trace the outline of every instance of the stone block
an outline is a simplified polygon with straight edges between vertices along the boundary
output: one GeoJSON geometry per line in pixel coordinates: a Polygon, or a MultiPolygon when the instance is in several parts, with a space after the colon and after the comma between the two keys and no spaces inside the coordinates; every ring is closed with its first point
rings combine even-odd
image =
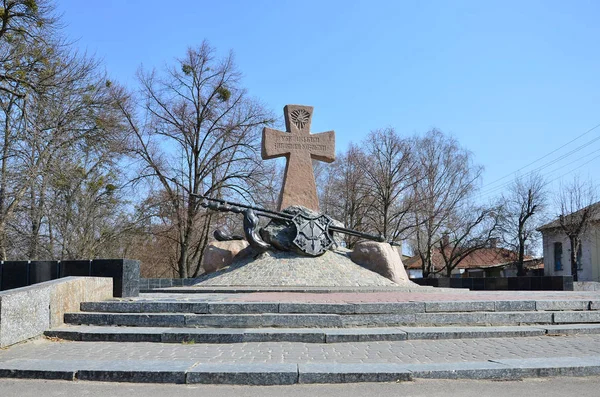
{"type": "Polygon", "coordinates": [[[548,335],[568,335],[591,334],[600,334],[600,324],[555,324],[553,325],[544,325],[543,327],[546,331],[548,335]]]}
{"type": "Polygon", "coordinates": [[[173,329],[162,332],[161,341],[164,343],[216,343],[220,344],[229,343],[240,343],[244,342],[244,329],[200,329],[178,330],[173,329]]]}
{"type": "MultiPolygon", "coordinates": [[[[185,315],[181,314],[143,314],[129,313],[127,314],[107,314],[106,316],[111,317],[110,324],[120,326],[152,327],[185,327],[185,315]]],[[[102,324],[92,323],[95,325],[104,325],[102,324]]]]}
{"type": "Polygon", "coordinates": [[[49,304],[50,308],[50,327],[55,327],[64,323],[64,314],[68,312],[75,312],[79,311],[82,302],[91,301],[101,301],[112,297],[112,280],[108,278],[74,277],[68,277],[68,278],[56,280],[46,283],[51,286],[50,300],[49,304]]]}
{"type": "Polygon", "coordinates": [[[204,314],[209,313],[208,308],[208,303],[204,302],[180,302],[175,301],[171,302],[140,302],[140,312],[158,313],[162,312],[175,313],[191,313],[204,314]]]}
{"type": "Polygon", "coordinates": [[[313,343],[326,343],[325,334],[323,330],[299,329],[278,329],[270,328],[268,329],[254,329],[245,331],[243,341],[246,342],[290,342],[313,343]]]}
{"type": "Polygon", "coordinates": [[[49,328],[50,312],[50,288],[37,286],[14,289],[0,293],[0,347],[5,347],[42,334],[45,330],[49,328]]]}
{"type": "Polygon", "coordinates": [[[534,372],[528,369],[512,368],[496,362],[484,361],[486,362],[464,362],[442,363],[420,364],[408,364],[404,367],[410,371],[414,378],[439,379],[519,379],[526,376],[534,376],[534,372]]]}
{"type": "Polygon", "coordinates": [[[361,303],[355,305],[355,313],[360,314],[407,314],[423,312],[425,311],[425,302],[391,302],[389,303],[361,303]]]}
{"type": "Polygon", "coordinates": [[[77,372],[77,379],[81,380],[96,381],[125,382],[144,383],[170,383],[183,384],[186,380],[186,371],[192,367],[195,362],[190,360],[127,360],[125,361],[98,361],[93,363],[95,368],[88,369],[84,367],[77,372]]]}
{"type": "Polygon", "coordinates": [[[45,330],[62,324],[65,311],[78,311],[81,302],[89,299],[105,299],[112,295],[112,281],[108,279],[84,278],[65,278],[41,283],[26,287],[10,290],[0,293],[0,347],[16,343],[42,334],[45,330]]]}
{"type": "Polygon", "coordinates": [[[296,364],[266,364],[261,363],[251,364],[214,364],[200,363],[187,372],[187,383],[192,384],[198,383],[209,384],[227,384],[250,385],[277,385],[294,384],[298,382],[298,369],[296,364]]]}
{"type": "Polygon", "coordinates": [[[495,311],[495,305],[494,301],[455,301],[447,302],[441,301],[443,302],[425,302],[425,312],[466,312],[489,311],[495,311]]]}
{"type": "Polygon", "coordinates": [[[536,310],[541,311],[554,311],[585,310],[589,310],[589,300],[570,300],[566,301],[548,300],[543,300],[541,301],[536,301],[536,310]]]}
{"type": "Polygon", "coordinates": [[[15,359],[3,362],[0,362],[0,378],[36,379],[57,380],[61,380],[74,381],[77,370],[77,366],[70,361],[50,360],[15,359]]]}
{"type": "Polygon", "coordinates": [[[217,302],[208,304],[208,312],[212,314],[233,314],[256,313],[279,313],[279,303],[264,303],[260,302],[256,303],[217,302]]]}
{"type": "Polygon", "coordinates": [[[113,295],[116,297],[135,297],[139,296],[140,262],[136,260],[124,259],[96,259],[91,262],[90,275],[98,277],[112,277],[114,282],[113,287],[113,295]]]}
{"type": "Polygon", "coordinates": [[[308,363],[298,365],[298,382],[307,384],[314,383],[344,383],[367,382],[389,382],[408,381],[412,380],[412,375],[406,368],[406,364],[339,364],[331,363],[324,364],[308,363]]]}
{"type": "MultiPolygon", "coordinates": [[[[88,312],[116,313],[141,313],[142,304],[139,302],[135,302],[103,301],[92,301],[90,302],[82,302],[80,306],[81,311],[88,312]]],[[[144,310],[144,312],[152,312],[149,310],[144,310]]],[[[112,292],[112,285],[111,290],[112,292]]]]}
{"type": "Polygon", "coordinates": [[[592,376],[600,374],[600,358],[592,356],[585,357],[559,357],[539,358],[517,359],[498,359],[494,361],[516,370],[520,369],[525,370],[529,370],[533,372],[533,376],[539,377],[558,376],[592,376]]]}
{"type": "Polygon", "coordinates": [[[564,312],[557,312],[553,313],[554,323],[600,323],[600,312],[596,311],[576,311],[574,312],[566,311],[564,312]]]}
{"type": "Polygon", "coordinates": [[[514,301],[495,301],[495,311],[499,312],[510,311],[536,311],[536,301],[520,301],[516,300],[514,301]]]}
{"type": "Polygon", "coordinates": [[[408,340],[421,339],[433,340],[442,339],[459,339],[482,338],[511,337],[538,336],[543,336],[546,332],[544,328],[540,327],[515,326],[495,327],[489,326],[471,327],[402,327],[402,331],[406,332],[408,340]]]}
{"type": "Polygon", "coordinates": [[[378,327],[393,326],[413,324],[415,323],[416,317],[420,314],[356,314],[358,315],[344,316],[340,319],[343,327],[354,327],[358,326],[373,327],[378,327]]]}
{"type": "Polygon", "coordinates": [[[0,290],[6,290],[24,287],[29,285],[29,261],[3,261],[0,268],[1,273],[0,282],[0,290]]]}

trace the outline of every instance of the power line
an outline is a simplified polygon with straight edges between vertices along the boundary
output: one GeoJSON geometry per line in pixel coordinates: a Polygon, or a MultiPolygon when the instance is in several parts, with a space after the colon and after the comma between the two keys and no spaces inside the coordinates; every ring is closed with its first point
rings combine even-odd
{"type": "MultiPolygon", "coordinates": [[[[516,175],[520,171],[546,158],[579,139],[597,129],[600,128],[600,124],[598,124],[591,128],[582,134],[578,136],[566,143],[562,145],[554,150],[539,158],[520,168],[513,172],[482,186],[482,188],[487,187],[493,185],[498,182],[507,178],[516,175]]],[[[579,147],[580,148],[584,147],[600,139],[600,136],[584,144],[579,147]]],[[[565,157],[564,156],[554,161],[556,162],[565,157]]]]}

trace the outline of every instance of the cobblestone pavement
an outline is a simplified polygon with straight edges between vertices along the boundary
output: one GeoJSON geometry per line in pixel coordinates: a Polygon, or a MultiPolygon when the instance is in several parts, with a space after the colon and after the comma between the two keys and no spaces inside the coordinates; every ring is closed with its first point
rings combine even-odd
{"type": "Polygon", "coordinates": [[[243,293],[198,293],[194,294],[184,293],[153,293],[141,294],[140,298],[136,298],[132,300],[173,300],[241,302],[292,302],[315,303],[370,303],[403,302],[446,301],[487,301],[510,300],[530,301],[535,300],[600,300],[600,291],[590,292],[580,291],[471,291],[469,292],[345,292],[314,293],[302,292],[265,292],[243,293]]]}
{"type": "Polygon", "coordinates": [[[66,342],[41,339],[13,346],[0,351],[0,362],[16,359],[70,360],[113,361],[163,360],[237,364],[248,363],[394,363],[418,364],[476,362],[498,359],[517,359],[600,356],[600,334],[580,336],[500,338],[451,340],[423,340],[392,342],[365,342],[334,344],[326,344],[277,342],[226,344],[183,344],[103,342],[66,342]]]}

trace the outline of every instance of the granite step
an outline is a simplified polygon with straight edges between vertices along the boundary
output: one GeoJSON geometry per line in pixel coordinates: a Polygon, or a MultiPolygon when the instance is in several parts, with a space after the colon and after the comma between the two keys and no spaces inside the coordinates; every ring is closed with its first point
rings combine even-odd
{"type": "Polygon", "coordinates": [[[155,313],[113,313],[91,312],[65,313],[64,320],[66,324],[107,326],[160,327],[229,328],[261,328],[265,327],[288,328],[339,328],[362,327],[416,326],[483,325],[489,326],[502,325],[551,324],[600,323],[600,311],[516,311],[514,312],[457,312],[384,314],[339,314],[273,313],[229,314],[155,313]]]}
{"type": "Polygon", "coordinates": [[[215,302],[184,300],[113,300],[98,302],[81,302],[81,311],[108,313],[183,313],[206,314],[247,314],[251,313],[340,314],[392,314],[425,313],[480,312],[545,311],[580,311],[597,310],[600,306],[600,302],[582,299],[578,300],[537,300],[457,301],[395,302],[373,303],[300,303],[288,302],[284,303],[272,302],[215,302]]]}
{"type": "Polygon", "coordinates": [[[328,343],[414,340],[425,339],[456,339],[522,337],[550,335],[555,336],[561,335],[600,334],[600,324],[571,324],[564,326],[555,325],[539,326],[458,327],[397,327],[375,328],[325,329],[288,328],[256,328],[250,329],[228,328],[194,328],[190,329],[157,327],[76,326],[66,326],[53,329],[45,332],[45,336],[73,341],[96,342],[142,342],[165,343],[233,343],[256,342],[283,342],[328,343]]]}

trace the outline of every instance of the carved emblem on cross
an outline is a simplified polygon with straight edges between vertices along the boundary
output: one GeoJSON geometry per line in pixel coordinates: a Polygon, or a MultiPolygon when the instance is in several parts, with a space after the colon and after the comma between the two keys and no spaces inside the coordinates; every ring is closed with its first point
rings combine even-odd
{"type": "Polygon", "coordinates": [[[319,205],[312,163],[313,159],[330,163],[335,160],[335,132],[331,131],[313,134],[310,133],[313,107],[298,105],[286,105],[284,109],[286,132],[267,128],[263,128],[262,151],[262,159],[270,159],[285,156],[287,160],[282,188],[279,198],[278,209],[281,210],[291,205],[300,205],[318,211],[319,205]]]}

